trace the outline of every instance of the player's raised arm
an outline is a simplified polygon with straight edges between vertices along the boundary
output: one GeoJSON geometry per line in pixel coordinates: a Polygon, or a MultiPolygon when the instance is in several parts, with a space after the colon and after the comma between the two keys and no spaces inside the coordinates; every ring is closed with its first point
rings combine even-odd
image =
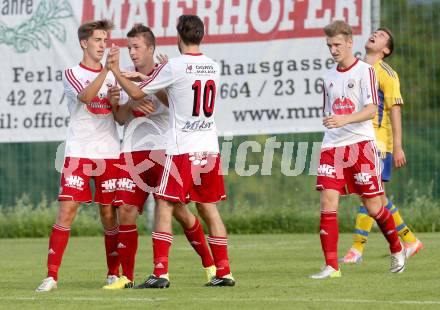
{"type": "Polygon", "coordinates": [[[87,86],[78,94],[78,100],[83,103],[88,104],[92,103],[91,102],[97,95],[104,82],[109,71],[105,68],[102,68],[102,69],[98,76],[87,86]]]}
{"type": "Polygon", "coordinates": [[[141,100],[145,95],[139,88],[139,87],[124,76],[121,71],[119,67],[119,53],[120,55],[119,47],[113,46],[110,50],[109,54],[107,58],[105,67],[109,70],[112,71],[116,79],[119,84],[124,90],[128,95],[130,97],[135,100],[141,100]]]}
{"type": "Polygon", "coordinates": [[[114,71],[112,70],[113,74],[114,73],[115,77],[120,85],[124,90],[131,98],[135,100],[139,100],[143,98],[145,94],[139,87],[128,79],[123,76],[121,72],[118,67],[118,69],[114,71]]]}
{"type": "MultiPolygon", "coordinates": [[[[157,93],[160,91],[166,89],[170,85],[175,82],[174,74],[170,62],[164,62],[159,64],[153,73],[144,81],[140,83],[139,88],[146,94],[150,94],[157,93]]],[[[164,93],[163,95],[159,95],[159,99],[162,101],[164,93]]]]}
{"type": "Polygon", "coordinates": [[[102,67],[100,61],[105,50],[107,42],[107,31],[102,30],[94,32],[94,35],[86,38],[80,38],[80,45],[84,52],[83,65],[89,66],[94,65],[90,68],[100,70],[98,76],[79,92],[78,97],[79,101],[86,104],[90,104],[92,100],[96,97],[104,82],[106,78],[109,71],[106,67],[102,67]]]}

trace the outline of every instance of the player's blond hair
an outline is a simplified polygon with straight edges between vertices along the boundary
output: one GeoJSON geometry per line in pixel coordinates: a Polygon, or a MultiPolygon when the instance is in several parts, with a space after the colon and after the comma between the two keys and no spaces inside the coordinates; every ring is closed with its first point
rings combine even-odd
{"type": "Polygon", "coordinates": [[[78,37],[79,41],[88,39],[92,36],[94,31],[97,30],[101,30],[108,31],[113,29],[114,25],[111,21],[104,19],[105,20],[101,20],[89,22],[82,24],[78,29],[78,37]]]}
{"type": "Polygon", "coordinates": [[[350,26],[344,21],[340,20],[336,20],[324,27],[324,32],[327,37],[334,37],[338,35],[342,35],[346,37],[346,39],[351,38],[352,38],[352,30],[350,26]]]}

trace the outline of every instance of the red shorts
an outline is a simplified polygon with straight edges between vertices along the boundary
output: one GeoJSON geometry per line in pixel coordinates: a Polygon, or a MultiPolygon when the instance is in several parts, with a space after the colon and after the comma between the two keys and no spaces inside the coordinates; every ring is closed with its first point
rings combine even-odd
{"type": "Polygon", "coordinates": [[[220,156],[218,153],[198,152],[200,153],[191,153],[176,155],[167,155],[164,172],[160,184],[159,190],[156,194],[157,198],[174,202],[178,202],[187,203],[191,201],[203,203],[215,203],[226,198],[223,177],[221,171],[220,156]]]}
{"type": "Polygon", "coordinates": [[[115,193],[118,169],[115,165],[120,160],[116,159],[93,159],[70,157],[66,157],[64,163],[61,179],[60,193],[58,197],[58,201],[72,201],[90,203],[92,200],[92,194],[89,181],[93,178],[95,187],[94,202],[105,205],[113,203],[115,193]]]}
{"type": "Polygon", "coordinates": [[[384,193],[381,181],[380,160],[374,141],[364,141],[350,145],[341,147],[321,149],[320,161],[316,186],[317,190],[330,189],[338,191],[341,195],[352,194],[357,194],[366,198],[370,198],[381,195],[384,193]]]}
{"type": "Polygon", "coordinates": [[[149,151],[139,151],[128,153],[122,153],[119,160],[120,164],[119,169],[115,200],[113,204],[116,206],[129,205],[136,206],[141,214],[142,213],[144,204],[149,194],[157,191],[159,187],[164,165],[166,159],[165,150],[155,150],[149,151]]]}

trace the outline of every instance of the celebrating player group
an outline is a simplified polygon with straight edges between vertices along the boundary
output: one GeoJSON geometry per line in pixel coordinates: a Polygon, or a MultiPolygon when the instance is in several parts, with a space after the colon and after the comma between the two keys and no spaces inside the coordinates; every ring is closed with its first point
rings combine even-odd
{"type": "MultiPolygon", "coordinates": [[[[121,50],[116,46],[111,47],[102,66],[108,36],[114,25],[106,19],[82,24],[77,31],[83,57],[79,65],[64,70],[63,82],[71,120],[67,135],[64,166],[61,177],[58,214],[49,240],[47,263],[47,276],[37,288],[36,292],[46,292],[57,288],[58,272],[76,214],[81,203],[94,202],[99,205],[104,234],[107,269],[106,290],[124,289],[169,288],[168,257],[173,238],[172,229],[173,217],[181,224],[189,243],[200,257],[206,286],[234,286],[235,282],[229,266],[227,233],[216,204],[226,198],[220,160],[218,140],[214,118],[217,91],[220,76],[218,64],[202,53],[200,47],[204,34],[204,22],[196,15],[181,15],[177,23],[179,57],[169,59],[161,54],[154,60],[156,41],[152,29],[136,23],[127,34],[128,50],[133,66],[121,69],[119,63],[121,50]],[[153,271],[142,283],[135,285],[134,272],[138,244],[137,217],[142,214],[145,201],[151,193],[156,201],[153,235],[153,271]],[[124,135],[121,145],[116,124],[124,125],[124,135]],[[198,217],[185,206],[195,201],[198,217]],[[209,230],[207,241],[199,216],[209,230]],[[94,198],[90,184],[91,178],[94,182],[94,198]]],[[[317,187],[321,196],[320,238],[325,258],[325,268],[310,277],[316,279],[341,277],[337,253],[338,232],[337,213],[339,196],[350,193],[359,194],[363,205],[356,221],[355,242],[346,256],[339,261],[346,263],[359,263],[374,218],[389,243],[391,255],[391,272],[398,273],[404,271],[406,259],[422,249],[422,244],[406,226],[392,202],[386,198],[382,182],[390,180],[392,160],[397,168],[406,164],[403,148],[400,109],[402,103],[397,74],[382,60],[393,52],[393,36],[386,27],[376,30],[366,44],[366,56],[363,62],[353,56],[351,28],[344,22],[336,21],[324,28],[329,49],[337,65],[324,78],[324,125],[327,129],[324,136],[318,171],[317,187]]]]}

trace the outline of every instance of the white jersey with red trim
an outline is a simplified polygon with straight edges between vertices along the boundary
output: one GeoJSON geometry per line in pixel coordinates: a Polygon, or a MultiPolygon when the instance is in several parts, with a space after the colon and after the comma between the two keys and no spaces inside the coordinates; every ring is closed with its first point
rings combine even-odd
{"type": "Polygon", "coordinates": [[[101,70],[93,70],[81,64],[65,70],[63,77],[64,92],[68,102],[68,108],[70,115],[70,123],[67,131],[65,157],[76,157],[94,159],[108,159],[119,158],[120,150],[120,143],[112,111],[111,105],[107,98],[107,92],[109,87],[116,82],[112,73],[108,73],[105,80],[96,97],[92,100],[90,104],[84,104],[78,100],[78,94],[96,78],[101,70]]]}
{"type": "MultiPolygon", "coordinates": [[[[129,152],[149,150],[162,150],[166,149],[166,135],[169,125],[169,112],[167,107],[154,95],[146,95],[145,98],[151,100],[155,107],[155,112],[145,117],[145,115],[139,112],[133,111],[130,117],[124,125],[124,134],[121,152],[127,153],[129,152]]],[[[134,65],[123,69],[123,71],[132,72],[136,71],[134,65]]],[[[158,64],[154,67],[157,68],[158,64]]],[[[129,102],[124,104],[130,104],[129,102]]]]}
{"type": "MultiPolygon", "coordinates": [[[[378,97],[376,77],[373,67],[366,63],[360,60],[356,60],[355,63],[346,69],[340,69],[337,65],[327,73],[324,78],[324,109],[325,115],[342,115],[351,114],[360,111],[365,105],[372,104],[377,105],[379,101],[378,97]]],[[[322,146],[323,148],[345,146],[363,141],[374,140],[375,136],[372,120],[363,121],[363,122],[347,124],[339,128],[327,129],[325,133],[322,146]]]]}
{"type": "Polygon", "coordinates": [[[165,89],[168,95],[170,120],[169,125],[170,130],[167,141],[167,154],[175,155],[196,152],[219,152],[217,132],[214,116],[214,110],[217,88],[219,84],[219,65],[208,57],[202,54],[184,54],[178,57],[171,59],[166,63],[159,65],[150,78],[140,84],[141,89],[147,94],[154,93],[161,89],[165,89]]]}

